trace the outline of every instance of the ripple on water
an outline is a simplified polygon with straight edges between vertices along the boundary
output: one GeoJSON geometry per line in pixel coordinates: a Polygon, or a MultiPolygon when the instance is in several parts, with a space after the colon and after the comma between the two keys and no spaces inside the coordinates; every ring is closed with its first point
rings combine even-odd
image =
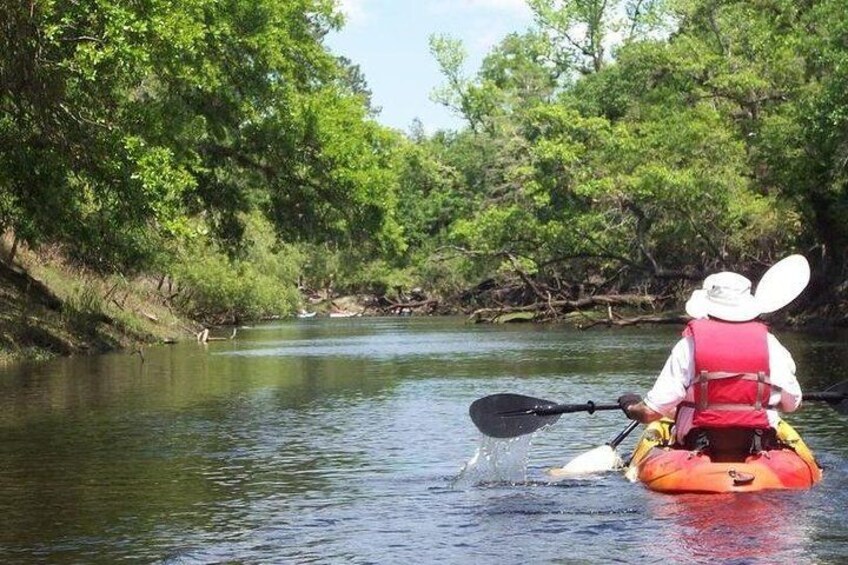
{"type": "MultiPolygon", "coordinates": [[[[572,414],[532,437],[502,444],[482,443],[467,414],[473,399],[497,392],[516,392],[564,402],[611,401],[623,392],[649,387],[676,333],[664,330],[574,332],[564,328],[467,326],[442,320],[364,321],[278,324],[241,330],[232,342],[147,349],[142,369],[136,357],[113,356],[47,364],[0,381],[0,561],[66,563],[134,561],[156,563],[643,563],[848,563],[844,517],[848,502],[848,420],[824,406],[808,405],[791,418],[827,468],[823,484],[809,492],[719,497],[676,497],[654,494],[614,472],[551,483],[544,471],[608,441],[626,425],[621,413],[572,414]]],[[[799,374],[814,374],[824,384],[842,376],[823,373],[809,363],[824,355],[819,343],[814,356],[799,355],[799,374]]],[[[635,442],[635,433],[620,448],[625,453],[635,442]]]]}

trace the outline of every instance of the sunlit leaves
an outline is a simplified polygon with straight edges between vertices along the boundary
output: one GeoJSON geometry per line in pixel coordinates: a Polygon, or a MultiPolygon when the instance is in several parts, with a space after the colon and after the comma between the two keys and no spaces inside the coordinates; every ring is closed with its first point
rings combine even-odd
{"type": "Polygon", "coordinates": [[[582,267],[594,259],[597,268],[630,268],[659,276],[671,272],[693,272],[769,256],[796,245],[804,231],[791,189],[785,185],[787,163],[779,163],[770,152],[802,158],[785,133],[798,130],[787,102],[801,100],[810,89],[807,64],[799,47],[805,42],[800,9],[792,3],[776,0],[755,6],[747,2],[714,3],[695,1],[637,3],[648,11],[638,15],[636,3],[574,2],[531,1],[539,27],[554,43],[546,49],[534,43],[538,35],[512,36],[489,55],[478,77],[457,82],[474,110],[475,137],[482,148],[521,147],[520,152],[483,151],[472,169],[459,165],[483,197],[476,202],[476,214],[454,223],[453,239],[484,256],[508,253],[531,258],[536,265],[553,265],[566,257],[578,258],[582,267]],[[581,67],[585,75],[572,81],[539,82],[535,79],[569,72],[569,64],[581,67]],[[545,84],[531,104],[513,104],[526,84],[545,84]],[[508,171],[503,177],[517,179],[496,189],[491,175],[494,170],[508,171]],[[523,143],[512,142],[517,132],[523,143]]]}
{"type": "Polygon", "coordinates": [[[262,209],[280,223],[278,231],[294,239],[336,240],[348,243],[376,238],[385,249],[401,248],[400,229],[393,221],[395,180],[389,161],[392,137],[370,121],[365,101],[349,82],[349,71],[321,42],[326,31],[342,23],[333,0],[205,0],[130,2],[111,0],[78,2],[58,1],[33,3],[4,2],[0,42],[0,202],[6,202],[0,222],[30,243],[63,242],[75,258],[101,269],[141,269],[155,261],[155,253],[175,249],[190,231],[191,217],[202,217],[231,253],[238,254],[247,211],[262,209]],[[271,200],[280,205],[272,214],[271,200]]]}
{"type": "Polygon", "coordinates": [[[134,171],[130,174],[129,183],[134,189],[127,192],[133,199],[134,209],[158,224],[172,236],[180,235],[185,227],[183,201],[184,193],[194,187],[196,180],[189,172],[175,163],[172,151],[164,147],[150,147],[139,137],[130,137],[125,140],[125,147],[130,159],[134,164],[134,171]]]}
{"type": "MultiPolygon", "coordinates": [[[[398,134],[382,128],[366,118],[367,109],[359,98],[341,95],[333,89],[326,89],[302,100],[302,106],[297,111],[301,127],[291,133],[297,137],[293,144],[276,146],[271,151],[275,161],[285,163],[293,157],[297,159],[290,170],[270,169],[270,213],[285,237],[300,240],[333,241],[344,244],[373,239],[377,247],[388,253],[396,252],[404,246],[394,217],[396,205],[397,177],[393,166],[398,134]],[[294,155],[286,151],[288,147],[294,148],[294,155]]],[[[280,129],[291,129],[293,125],[277,122],[280,129]]]]}

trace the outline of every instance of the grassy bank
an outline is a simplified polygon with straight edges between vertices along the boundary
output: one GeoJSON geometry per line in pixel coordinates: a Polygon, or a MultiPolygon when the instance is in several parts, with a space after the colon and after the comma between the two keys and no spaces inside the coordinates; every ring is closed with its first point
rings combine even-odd
{"type": "Polygon", "coordinates": [[[168,305],[166,290],[159,288],[158,281],[145,277],[128,280],[119,275],[101,277],[68,265],[59,254],[38,253],[22,250],[17,253],[13,264],[3,263],[0,267],[0,360],[45,359],[53,356],[92,353],[189,338],[200,329],[198,324],[179,318],[168,305]]]}
{"type": "MultiPolygon", "coordinates": [[[[263,240],[254,230],[252,240],[266,243],[257,247],[247,261],[227,262],[219,252],[200,249],[173,268],[173,278],[164,279],[151,275],[128,278],[117,274],[102,276],[70,264],[59,251],[20,249],[9,263],[10,240],[0,238],[0,362],[130,349],[146,344],[192,340],[206,326],[292,316],[301,309],[324,317],[335,311],[368,315],[470,315],[469,321],[569,323],[582,328],[664,323],[682,324],[681,302],[668,298],[664,304],[641,304],[650,297],[631,295],[581,298],[561,303],[529,303],[520,281],[499,285],[493,283],[451,293],[445,299],[439,292],[426,293],[419,289],[407,294],[349,294],[340,296],[327,289],[308,291],[295,285],[298,269],[305,263],[315,270],[319,253],[307,261],[290,249],[274,250],[268,233],[263,240]],[[618,299],[615,307],[608,301],[618,299]]],[[[799,303],[800,311],[790,307],[768,318],[772,325],[815,326],[843,325],[845,301],[827,301],[824,308],[799,303]]],[[[313,273],[312,280],[332,280],[333,269],[328,267],[323,278],[313,273]]]]}

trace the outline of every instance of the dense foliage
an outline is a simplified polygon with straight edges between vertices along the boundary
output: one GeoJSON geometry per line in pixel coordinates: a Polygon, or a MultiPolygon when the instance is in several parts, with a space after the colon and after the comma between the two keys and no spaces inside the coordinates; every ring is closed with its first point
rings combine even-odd
{"type": "Polygon", "coordinates": [[[367,102],[351,80],[351,69],[325,49],[321,37],[340,22],[330,0],[243,0],[239,1],[95,0],[88,2],[23,2],[3,1],[0,62],[0,225],[29,243],[61,242],[82,262],[103,269],[146,269],[169,242],[192,236],[190,217],[202,216],[218,238],[236,249],[243,233],[242,214],[256,209],[265,212],[283,237],[346,241],[375,238],[388,249],[399,244],[392,219],[391,170],[385,162],[394,138],[367,119],[367,102]]]}
{"type": "Polygon", "coordinates": [[[434,35],[430,46],[446,80],[433,96],[463,117],[468,127],[428,135],[417,125],[406,136],[378,124],[366,80],[354,64],[325,47],[323,36],[343,23],[332,0],[111,0],[28,2],[0,1],[0,227],[31,246],[57,243],[77,262],[104,272],[163,272],[190,288],[181,304],[194,315],[243,317],[295,311],[298,288],[402,294],[416,286],[441,297],[460,296],[473,286],[511,288],[507,301],[535,302],[598,293],[645,291],[667,295],[716,268],[733,268],[755,277],[770,263],[789,252],[803,252],[814,261],[820,295],[831,301],[847,286],[848,232],[848,6],[844,1],[746,0],[527,0],[536,17],[530,30],[503,38],[476,72],[469,74],[460,42],[434,35]]]}
{"type": "Polygon", "coordinates": [[[440,158],[462,182],[474,203],[472,212],[459,211],[442,238],[477,264],[488,261],[487,273],[511,273],[531,300],[543,301],[555,296],[575,296],[575,287],[593,292],[644,289],[673,292],[676,282],[697,279],[715,268],[736,269],[756,278],[776,257],[799,251],[813,259],[827,300],[846,278],[846,118],[845,59],[848,54],[848,6],[838,0],[810,3],[787,0],[730,1],[674,0],[665,1],[529,0],[538,24],[526,34],[509,36],[492,51],[475,77],[462,77],[462,46],[447,38],[435,38],[431,45],[446,77],[446,87],[435,96],[461,113],[469,128],[441,142],[451,153],[440,158]]]}

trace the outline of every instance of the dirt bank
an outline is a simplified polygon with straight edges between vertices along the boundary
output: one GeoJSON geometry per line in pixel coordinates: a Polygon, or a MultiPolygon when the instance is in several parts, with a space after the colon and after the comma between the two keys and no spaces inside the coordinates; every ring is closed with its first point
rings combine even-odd
{"type": "Polygon", "coordinates": [[[0,360],[41,359],[61,355],[92,353],[135,347],[147,343],[168,342],[192,337],[199,329],[199,325],[182,319],[169,310],[154,282],[141,279],[129,281],[120,276],[100,277],[68,266],[60,257],[47,254],[35,254],[24,250],[17,254],[14,263],[0,262],[0,360]]]}

